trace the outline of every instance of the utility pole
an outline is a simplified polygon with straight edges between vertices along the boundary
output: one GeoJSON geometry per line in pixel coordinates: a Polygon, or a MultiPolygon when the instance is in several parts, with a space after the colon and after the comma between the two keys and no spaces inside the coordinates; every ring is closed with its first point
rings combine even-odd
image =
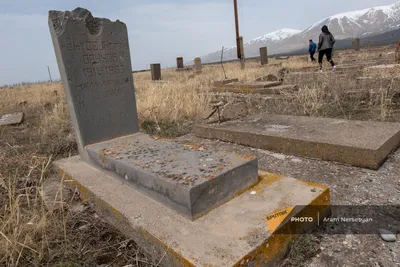
{"type": "Polygon", "coordinates": [[[48,67],[47,65],[48,71],[50,82],[53,82],[52,79],[50,70],[49,65],[48,67]]]}
{"type": "Polygon", "coordinates": [[[244,63],[243,38],[240,36],[239,31],[238,11],[237,4],[237,0],[234,0],[234,13],[235,21],[236,37],[237,55],[237,56],[240,60],[241,64],[241,69],[244,69],[245,67],[244,63]]]}

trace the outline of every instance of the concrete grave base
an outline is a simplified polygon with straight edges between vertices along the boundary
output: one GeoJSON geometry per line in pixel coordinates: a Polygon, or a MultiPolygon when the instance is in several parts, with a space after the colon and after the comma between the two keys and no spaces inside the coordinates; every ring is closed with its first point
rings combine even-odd
{"type": "Polygon", "coordinates": [[[14,125],[19,124],[22,122],[24,115],[25,114],[21,112],[19,113],[8,114],[0,116],[0,126],[7,125],[14,125]]]}
{"type": "Polygon", "coordinates": [[[234,121],[212,126],[196,126],[195,131],[197,136],[204,138],[216,139],[297,156],[301,156],[339,162],[365,168],[378,169],[384,162],[391,152],[397,149],[400,143],[400,123],[390,123],[366,121],[355,121],[315,117],[293,116],[266,114],[260,114],[248,117],[241,121],[234,121]]]}
{"type": "Polygon", "coordinates": [[[316,220],[305,227],[298,227],[288,220],[280,227],[287,229],[293,234],[277,234],[273,225],[267,224],[268,216],[272,213],[298,205],[305,205],[294,212],[290,212],[290,216],[304,216],[317,218],[317,211],[321,215],[329,215],[329,206],[330,200],[329,189],[323,186],[259,171],[260,182],[248,191],[244,192],[225,204],[213,210],[195,221],[191,221],[181,216],[172,210],[140,193],[123,182],[113,178],[82,161],[77,156],[55,162],[56,167],[65,184],[79,191],[83,200],[91,203],[98,214],[106,221],[134,240],[140,247],[149,253],[156,259],[161,259],[161,266],[276,266],[288,251],[291,242],[296,238],[296,234],[316,227],[316,220]]]}

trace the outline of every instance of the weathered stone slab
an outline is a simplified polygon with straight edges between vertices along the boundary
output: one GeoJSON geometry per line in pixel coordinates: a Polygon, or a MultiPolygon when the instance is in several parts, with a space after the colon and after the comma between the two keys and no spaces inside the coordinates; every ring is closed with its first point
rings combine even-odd
{"type": "Polygon", "coordinates": [[[372,77],[358,77],[356,78],[357,84],[361,87],[359,88],[368,89],[372,89],[387,88],[390,86],[396,89],[400,88],[400,78],[392,78],[372,77]]]}
{"type": "Polygon", "coordinates": [[[240,89],[241,88],[245,89],[248,88],[267,88],[280,85],[283,83],[280,81],[265,81],[257,82],[259,81],[255,81],[253,82],[232,82],[224,85],[225,88],[236,88],[240,89]]]}
{"type": "Polygon", "coordinates": [[[157,81],[161,80],[161,65],[158,63],[154,63],[156,64],[152,64],[150,65],[152,81],[157,81]]]}
{"type": "Polygon", "coordinates": [[[396,68],[400,68],[400,64],[381,64],[383,65],[371,66],[366,69],[385,69],[396,68]]]}
{"type": "Polygon", "coordinates": [[[288,92],[295,91],[299,90],[297,85],[281,85],[283,84],[272,87],[262,88],[254,88],[244,87],[236,88],[216,87],[211,89],[212,92],[227,92],[232,93],[251,94],[280,94],[285,91],[288,92]]]}
{"type": "Polygon", "coordinates": [[[343,77],[349,77],[349,75],[345,73],[338,71],[334,72],[330,71],[326,71],[321,73],[319,72],[291,72],[289,73],[284,76],[285,83],[294,84],[306,84],[308,85],[317,83],[326,82],[327,79],[339,79],[343,77]]]}
{"type": "Polygon", "coordinates": [[[268,56],[267,47],[260,47],[260,57],[261,65],[265,65],[268,64],[268,56]]]}
{"type": "Polygon", "coordinates": [[[213,81],[213,85],[216,86],[220,86],[230,83],[234,82],[238,82],[240,80],[236,79],[223,79],[225,80],[213,81]]]}
{"type": "Polygon", "coordinates": [[[23,119],[24,115],[24,113],[21,112],[17,113],[7,114],[0,116],[0,126],[9,125],[17,125],[21,123],[23,119]]]}
{"type": "Polygon", "coordinates": [[[247,117],[245,121],[228,122],[217,126],[197,126],[195,130],[197,136],[227,141],[249,146],[297,156],[302,156],[344,163],[356,166],[377,169],[382,165],[390,153],[399,147],[400,140],[400,123],[373,122],[369,121],[353,121],[324,118],[262,114],[257,116],[247,117]]]}
{"type": "Polygon", "coordinates": [[[136,104],[127,31],[126,25],[120,21],[112,22],[108,19],[94,18],[87,9],[78,8],[71,12],[49,11],[49,25],[59,69],[63,83],[80,153],[83,158],[87,158],[84,149],[87,145],[137,132],[139,128],[137,116],[136,104]]]}
{"type": "Polygon", "coordinates": [[[73,189],[79,189],[84,201],[92,202],[97,214],[105,220],[134,240],[140,247],[156,258],[162,259],[160,265],[168,267],[173,266],[278,266],[281,260],[287,252],[291,243],[298,235],[290,234],[280,234],[273,229],[266,219],[270,214],[297,205],[305,205],[300,209],[293,209],[287,221],[283,223],[280,229],[295,229],[298,234],[316,227],[318,212],[320,218],[329,213],[329,189],[323,186],[309,183],[291,178],[263,172],[259,172],[260,183],[204,216],[193,222],[177,214],[172,210],[151,199],[84,163],[76,157],[55,162],[60,175],[65,177],[66,183],[73,189]],[[314,222],[305,226],[292,223],[290,217],[299,216],[313,217],[314,222]]]}
{"type": "Polygon", "coordinates": [[[336,70],[339,71],[347,72],[352,71],[357,71],[362,70],[365,66],[366,68],[367,64],[356,64],[352,65],[337,65],[337,66],[336,70]]]}
{"type": "MultiPolygon", "coordinates": [[[[338,72],[342,72],[357,71],[363,69],[363,68],[371,65],[373,63],[356,63],[354,64],[341,64],[336,66],[336,71],[338,72]]],[[[297,73],[310,72],[318,72],[319,68],[314,66],[306,66],[308,67],[304,67],[297,69],[296,70],[297,73]]],[[[327,73],[331,72],[331,67],[329,66],[331,65],[327,66],[323,69],[324,72],[322,73],[327,73]]]]}
{"type": "Polygon", "coordinates": [[[245,157],[234,154],[194,145],[193,146],[161,140],[155,140],[144,134],[140,133],[133,135],[87,146],[89,157],[103,169],[113,173],[142,192],[146,194],[192,220],[197,218],[229,200],[234,196],[257,182],[257,159],[250,157],[245,157]]]}

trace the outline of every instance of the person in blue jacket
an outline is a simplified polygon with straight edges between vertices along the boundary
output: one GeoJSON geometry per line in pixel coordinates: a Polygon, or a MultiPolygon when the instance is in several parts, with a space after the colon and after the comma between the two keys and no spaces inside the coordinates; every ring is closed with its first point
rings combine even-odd
{"type": "Polygon", "coordinates": [[[313,42],[311,38],[309,41],[309,51],[308,51],[310,55],[310,57],[312,61],[313,62],[317,60],[314,57],[314,55],[316,51],[317,46],[316,43],[313,42]]]}

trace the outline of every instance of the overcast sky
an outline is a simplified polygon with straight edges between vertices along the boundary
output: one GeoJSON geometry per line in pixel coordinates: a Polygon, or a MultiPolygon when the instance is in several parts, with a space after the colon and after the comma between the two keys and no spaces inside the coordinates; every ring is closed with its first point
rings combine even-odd
{"type": "MultiPolygon", "coordinates": [[[[110,1],[90,0],[0,0],[0,85],[24,81],[48,80],[47,65],[51,69],[54,79],[59,77],[58,69],[50,36],[47,21],[48,10],[71,10],[78,6],[88,8],[96,17],[106,17],[114,20],[119,19],[127,24],[129,35],[133,69],[146,69],[150,63],[161,63],[163,67],[174,65],[176,57],[183,56],[186,60],[218,50],[223,46],[233,46],[235,42],[235,33],[233,15],[233,0],[114,0],[110,1]]],[[[282,0],[278,1],[262,0],[238,0],[239,12],[239,17],[241,25],[240,33],[246,41],[281,28],[290,28],[303,30],[315,22],[329,16],[342,12],[389,4],[396,2],[395,0],[337,0],[333,1],[297,0],[282,0]]]]}

